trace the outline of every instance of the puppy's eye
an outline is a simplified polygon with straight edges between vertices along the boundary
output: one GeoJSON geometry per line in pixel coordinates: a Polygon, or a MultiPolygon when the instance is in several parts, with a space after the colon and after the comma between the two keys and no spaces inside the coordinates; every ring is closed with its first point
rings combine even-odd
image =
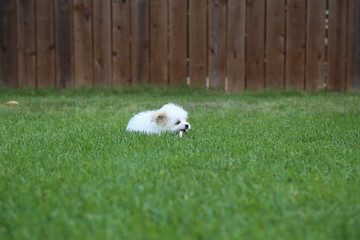
{"type": "Polygon", "coordinates": [[[178,125],[179,125],[181,121],[178,120],[178,122],[177,120],[175,124],[178,125]]]}

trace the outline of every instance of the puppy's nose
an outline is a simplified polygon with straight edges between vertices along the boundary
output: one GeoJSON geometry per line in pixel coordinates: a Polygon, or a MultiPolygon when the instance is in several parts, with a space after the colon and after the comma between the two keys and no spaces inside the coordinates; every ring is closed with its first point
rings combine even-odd
{"type": "Polygon", "coordinates": [[[188,129],[189,128],[189,124],[185,124],[185,128],[188,129]]]}

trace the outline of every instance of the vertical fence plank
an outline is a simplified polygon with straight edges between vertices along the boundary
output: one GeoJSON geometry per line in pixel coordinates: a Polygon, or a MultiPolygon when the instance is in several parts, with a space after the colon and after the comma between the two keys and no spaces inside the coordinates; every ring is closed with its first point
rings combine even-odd
{"type": "Polygon", "coordinates": [[[227,14],[226,1],[220,0],[209,0],[208,5],[208,11],[209,9],[208,18],[208,40],[209,44],[208,49],[208,68],[209,86],[215,88],[219,88],[224,89],[225,85],[226,67],[226,46],[227,14]]]}
{"type": "Polygon", "coordinates": [[[206,83],[207,73],[207,30],[206,32],[207,24],[207,0],[189,0],[190,8],[189,31],[189,40],[190,46],[189,53],[190,59],[189,66],[189,70],[190,80],[191,86],[199,87],[204,87],[206,83]]]}
{"type": "Polygon", "coordinates": [[[285,0],[277,1],[267,0],[266,37],[266,75],[266,87],[272,89],[280,89],[284,88],[285,56],[284,57],[285,51],[285,0]]]}
{"type": "Polygon", "coordinates": [[[245,84],[245,35],[246,13],[246,2],[242,0],[228,0],[228,23],[227,56],[227,73],[228,83],[227,90],[230,92],[239,92],[244,90],[245,84]]]}
{"type": "MultiPolygon", "coordinates": [[[[2,87],[5,83],[5,75],[3,71],[3,55],[4,57],[3,48],[3,40],[1,35],[0,38],[0,87],[2,87]]],[[[3,33],[3,27],[2,16],[0,16],[0,32],[3,33]]],[[[1,11],[1,6],[0,9],[1,11]]]]}
{"type": "Polygon", "coordinates": [[[130,39],[130,0],[125,1],[121,0],[113,0],[112,3],[112,42],[113,46],[112,55],[113,67],[112,65],[113,75],[113,86],[129,86],[131,83],[131,70],[130,39]]]}
{"type": "Polygon", "coordinates": [[[187,1],[183,0],[169,0],[169,58],[169,81],[170,85],[175,86],[185,85],[188,72],[187,67],[187,16],[188,12],[187,5],[187,1]]]}
{"type": "MultiPolygon", "coordinates": [[[[5,76],[3,66],[3,58],[5,57],[4,48],[5,47],[4,42],[4,17],[3,13],[1,14],[0,15],[0,32],[2,33],[0,36],[0,87],[2,87],[5,83],[5,76]]],[[[0,2],[0,12],[4,10],[3,7],[3,2],[0,2]]]]}
{"type": "Polygon", "coordinates": [[[151,0],[150,3],[150,45],[150,80],[152,84],[159,86],[166,86],[168,83],[168,23],[168,19],[167,15],[168,11],[167,0],[151,0]]]}
{"type": "MultiPolygon", "coordinates": [[[[3,15],[0,15],[0,31],[2,34],[0,37],[0,87],[2,87],[5,83],[5,76],[3,66],[3,58],[5,54],[4,54],[3,50],[4,46],[3,41],[3,32],[4,34],[3,27],[3,15]]],[[[2,6],[0,4],[0,11],[2,10],[2,6]]]]}
{"type": "Polygon", "coordinates": [[[55,34],[56,47],[55,51],[56,57],[56,86],[62,88],[68,87],[74,85],[73,78],[72,52],[73,52],[72,42],[73,38],[72,18],[71,9],[71,0],[55,0],[55,28],[56,36],[55,34]]]}
{"type": "Polygon", "coordinates": [[[132,70],[132,85],[146,84],[150,83],[149,55],[149,0],[131,0],[131,20],[132,46],[131,44],[132,50],[131,56],[132,58],[131,64],[132,70]]]}
{"type": "Polygon", "coordinates": [[[289,88],[293,88],[303,90],[305,85],[304,78],[305,80],[305,25],[306,21],[305,12],[306,12],[305,5],[305,0],[288,0],[287,2],[288,6],[287,7],[286,39],[286,65],[285,69],[286,73],[285,77],[286,87],[289,88]]]}
{"type": "Polygon", "coordinates": [[[54,2],[46,0],[36,0],[36,30],[37,64],[37,84],[39,88],[46,87],[55,87],[55,44],[54,13],[54,2]]]}
{"type": "Polygon", "coordinates": [[[264,59],[265,43],[264,39],[265,35],[265,0],[248,0],[247,3],[248,13],[247,20],[247,59],[246,72],[247,76],[246,87],[251,90],[258,90],[264,87],[264,59]]]}
{"type": "Polygon", "coordinates": [[[356,43],[356,16],[357,4],[358,0],[351,0],[349,1],[348,2],[348,15],[347,13],[348,18],[347,23],[348,21],[347,42],[347,60],[346,79],[346,89],[352,89],[354,88],[355,78],[355,63],[356,43]]]}
{"type": "Polygon", "coordinates": [[[18,76],[17,53],[17,17],[16,1],[12,0],[2,0],[0,3],[0,10],[1,14],[0,19],[0,45],[1,51],[0,55],[1,59],[0,76],[0,84],[11,87],[18,87],[18,76]]]}
{"type": "Polygon", "coordinates": [[[306,59],[305,90],[311,91],[318,90],[324,88],[324,81],[325,77],[324,75],[325,53],[325,20],[326,2],[322,0],[313,0],[308,2],[307,20],[307,24],[306,55],[306,59]]]}
{"type": "Polygon", "coordinates": [[[112,73],[111,54],[112,49],[111,46],[111,0],[103,0],[99,1],[97,0],[93,0],[93,22],[94,56],[94,83],[98,85],[111,85],[112,80],[111,77],[112,73]]]}
{"type": "Polygon", "coordinates": [[[74,70],[75,86],[89,86],[93,85],[93,57],[92,50],[93,52],[92,29],[92,7],[91,0],[73,0],[74,5],[73,6],[74,11],[73,15],[74,21],[74,70]]]}
{"type": "Polygon", "coordinates": [[[356,13],[355,36],[355,61],[354,66],[355,70],[354,83],[354,88],[360,88],[360,0],[356,0],[356,13]]]}
{"type": "Polygon", "coordinates": [[[338,91],[346,89],[346,33],[347,29],[346,22],[346,12],[347,0],[329,0],[329,30],[328,34],[329,38],[328,51],[328,64],[329,68],[328,85],[328,89],[338,91]]]}
{"type": "Polygon", "coordinates": [[[20,87],[27,87],[36,88],[36,54],[35,31],[35,0],[31,0],[25,1],[17,0],[17,24],[18,46],[18,79],[20,87]]]}
{"type": "Polygon", "coordinates": [[[226,1],[222,0],[209,0],[208,7],[209,5],[209,20],[208,39],[209,43],[208,52],[208,68],[209,85],[210,87],[224,89],[225,87],[226,65],[226,33],[227,27],[226,16],[226,1]]]}

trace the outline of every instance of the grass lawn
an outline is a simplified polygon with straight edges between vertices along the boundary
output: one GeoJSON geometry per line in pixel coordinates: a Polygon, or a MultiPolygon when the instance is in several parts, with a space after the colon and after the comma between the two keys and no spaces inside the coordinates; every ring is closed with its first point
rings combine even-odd
{"type": "Polygon", "coordinates": [[[144,88],[117,90],[91,88],[80,90],[16,90],[0,89],[0,239],[130,239],[360,239],[360,93],[306,93],[287,91],[264,91],[234,95],[202,90],[144,88]],[[158,108],[169,102],[180,104],[188,111],[192,128],[184,138],[168,134],[159,136],[125,132],[127,122],[136,112],[158,108]],[[9,106],[4,103],[10,100],[18,101],[19,105],[9,106]]]}

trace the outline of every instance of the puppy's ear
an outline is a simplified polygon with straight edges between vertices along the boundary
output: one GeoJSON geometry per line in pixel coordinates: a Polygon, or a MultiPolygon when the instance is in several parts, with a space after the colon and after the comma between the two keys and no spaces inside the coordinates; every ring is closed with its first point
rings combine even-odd
{"type": "Polygon", "coordinates": [[[161,125],[166,123],[168,119],[168,118],[165,112],[156,112],[152,117],[152,121],[158,123],[156,124],[160,124],[161,125]]]}

